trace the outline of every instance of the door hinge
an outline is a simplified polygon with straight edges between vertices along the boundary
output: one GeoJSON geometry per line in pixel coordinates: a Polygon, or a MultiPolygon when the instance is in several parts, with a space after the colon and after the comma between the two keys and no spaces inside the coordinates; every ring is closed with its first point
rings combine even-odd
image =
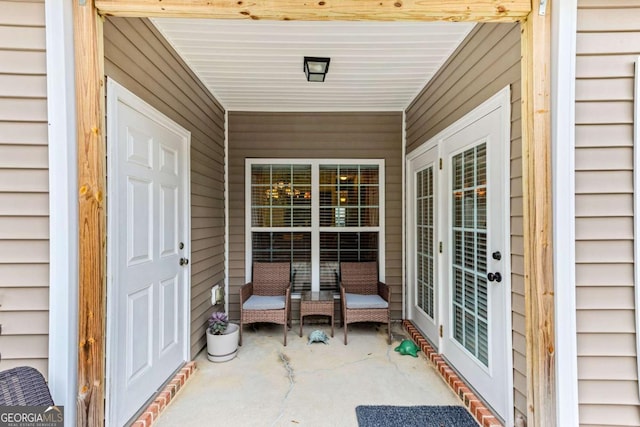
{"type": "Polygon", "coordinates": [[[443,325],[440,325],[439,328],[439,335],[441,339],[443,336],[443,325]]]}
{"type": "Polygon", "coordinates": [[[541,16],[545,16],[546,14],[547,4],[547,0],[540,0],[539,11],[539,15],[541,16]]]}
{"type": "Polygon", "coordinates": [[[442,253],[443,251],[443,243],[441,242],[439,242],[439,253],[442,253]]]}
{"type": "Polygon", "coordinates": [[[442,170],[443,168],[443,162],[442,158],[439,158],[439,169],[442,170]]]}

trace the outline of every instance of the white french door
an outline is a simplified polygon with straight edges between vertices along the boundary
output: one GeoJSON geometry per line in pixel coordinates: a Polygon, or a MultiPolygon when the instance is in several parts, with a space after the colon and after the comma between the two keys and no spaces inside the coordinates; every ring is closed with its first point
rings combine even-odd
{"type": "Polygon", "coordinates": [[[409,316],[450,363],[503,419],[510,423],[512,401],[512,381],[510,295],[509,194],[508,190],[510,113],[509,108],[509,90],[505,89],[430,141],[421,152],[410,157],[408,167],[410,195],[408,207],[409,213],[409,316]]]}
{"type": "Polygon", "coordinates": [[[189,183],[188,179],[189,133],[118,84],[110,80],[108,87],[108,142],[109,146],[108,251],[109,265],[107,294],[108,298],[107,333],[108,425],[123,426],[186,360],[188,347],[187,318],[189,279],[189,183]]]}
{"type": "Polygon", "coordinates": [[[409,238],[410,251],[408,275],[413,288],[409,296],[410,317],[425,334],[432,343],[438,343],[439,312],[438,301],[439,294],[438,283],[438,225],[437,221],[438,181],[438,147],[433,147],[426,152],[411,160],[409,166],[409,186],[413,195],[409,200],[408,208],[413,216],[409,238]]]}

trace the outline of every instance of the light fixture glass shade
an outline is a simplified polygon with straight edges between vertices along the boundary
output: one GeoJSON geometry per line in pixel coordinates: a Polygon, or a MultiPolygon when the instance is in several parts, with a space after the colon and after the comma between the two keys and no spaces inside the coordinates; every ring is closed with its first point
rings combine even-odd
{"type": "Polygon", "coordinates": [[[304,63],[303,67],[307,80],[311,82],[324,82],[326,74],[328,71],[330,60],[330,58],[310,57],[304,57],[304,63]]]}

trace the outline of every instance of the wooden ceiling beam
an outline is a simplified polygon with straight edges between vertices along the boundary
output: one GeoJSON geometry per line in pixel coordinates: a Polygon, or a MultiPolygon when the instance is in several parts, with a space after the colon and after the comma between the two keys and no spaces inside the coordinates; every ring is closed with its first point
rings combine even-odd
{"type": "Polygon", "coordinates": [[[526,17],[531,10],[531,0],[482,0],[472,1],[450,0],[360,0],[356,1],[324,0],[267,0],[259,1],[237,0],[96,0],[95,5],[101,14],[128,17],[171,17],[194,18],[271,20],[334,21],[437,21],[510,22],[519,21],[526,17]]]}

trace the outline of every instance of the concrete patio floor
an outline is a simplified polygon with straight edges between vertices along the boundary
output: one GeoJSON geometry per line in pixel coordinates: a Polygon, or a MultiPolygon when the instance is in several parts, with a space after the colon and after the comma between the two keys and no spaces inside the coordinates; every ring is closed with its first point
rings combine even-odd
{"type": "Polygon", "coordinates": [[[381,327],[371,324],[357,324],[349,326],[349,344],[343,345],[343,328],[336,328],[335,337],[329,339],[329,345],[318,343],[307,345],[307,337],[312,330],[320,329],[329,334],[331,329],[325,324],[305,325],[303,337],[299,337],[297,324],[289,331],[287,347],[282,346],[282,330],[280,326],[261,324],[255,330],[250,326],[245,329],[244,342],[235,359],[224,363],[211,363],[206,358],[206,349],[196,357],[197,371],[154,423],[154,427],[187,426],[357,426],[355,408],[359,405],[461,405],[460,401],[421,352],[418,358],[401,355],[393,350],[407,335],[398,323],[392,326],[393,340],[391,345],[386,345],[386,326],[381,327]]]}

